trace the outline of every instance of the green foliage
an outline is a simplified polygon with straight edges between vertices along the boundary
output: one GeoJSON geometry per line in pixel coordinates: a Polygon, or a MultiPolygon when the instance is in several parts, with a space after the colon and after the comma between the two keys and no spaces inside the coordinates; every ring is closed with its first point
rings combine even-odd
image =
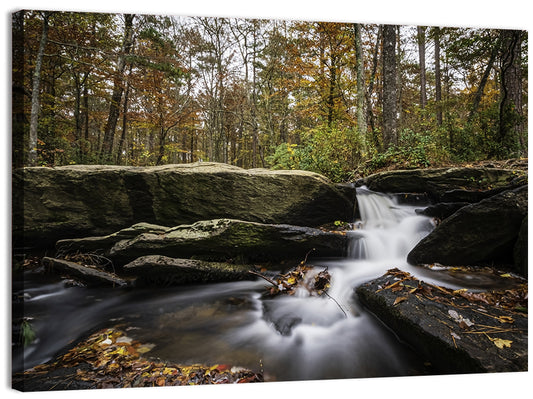
{"type": "Polygon", "coordinates": [[[298,146],[295,144],[283,143],[275,148],[274,154],[266,158],[267,162],[268,162],[272,169],[279,170],[292,170],[299,169],[300,167],[298,146]]]}
{"type": "Polygon", "coordinates": [[[283,143],[277,147],[273,155],[266,159],[273,169],[299,169],[311,171],[322,174],[336,182],[347,181],[361,159],[361,151],[362,145],[355,128],[349,129],[328,128],[324,125],[312,129],[308,129],[300,134],[302,141],[302,145],[283,143]]]}
{"type": "Polygon", "coordinates": [[[388,149],[384,152],[376,155],[370,160],[370,169],[377,169],[394,165],[404,168],[411,168],[428,167],[435,163],[444,161],[448,155],[446,149],[440,142],[439,135],[428,131],[421,133],[415,132],[409,129],[404,129],[399,136],[399,144],[388,149]]]}

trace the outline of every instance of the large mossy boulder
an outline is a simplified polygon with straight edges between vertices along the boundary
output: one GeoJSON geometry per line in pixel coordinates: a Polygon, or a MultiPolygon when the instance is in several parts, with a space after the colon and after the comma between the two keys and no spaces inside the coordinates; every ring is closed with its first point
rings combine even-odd
{"type": "Polygon", "coordinates": [[[462,167],[436,168],[386,171],[372,175],[358,181],[357,185],[366,185],[370,190],[389,193],[426,193],[433,202],[476,202],[506,190],[527,184],[527,173],[521,170],[507,169],[462,167]]]}
{"type": "Polygon", "coordinates": [[[161,226],[139,224],[107,236],[58,240],[56,250],[61,254],[85,252],[97,252],[109,257],[119,266],[142,256],[151,255],[160,255],[179,258],[192,258],[216,261],[242,261],[274,262],[285,260],[303,260],[308,252],[313,251],[313,255],[322,256],[345,256],[348,239],[345,234],[338,232],[330,232],[308,227],[256,223],[232,219],[216,219],[214,220],[200,221],[190,225],[181,225],[165,229],[161,226]]]}
{"type": "Polygon", "coordinates": [[[428,235],[417,244],[408,255],[408,261],[413,264],[421,264],[438,263],[449,266],[460,265],[481,265],[485,264],[498,265],[513,265],[515,261],[513,251],[524,219],[528,211],[528,185],[516,189],[506,191],[474,204],[463,207],[442,222],[428,235]]]}
{"type": "Polygon", "coordinates": [[[337,220],[351,222],[354,214],[355,190],[350,187],[335,185],[319,174],[302,171],[273,171],[261,169],[246,170],[229,165],[214,163],[196,163],[150,167],[77,165],[52,168],[34,167],[15,170],[13,174],[13,210],[14,214],[13,237],[16,245],[32,246],[52,243],[59,239],[92,235],[105,235],[139,222],[144,222],[171,226],[216,218],[232,218],[262,223],[290,224],[306,226],[316,226],[337,220]]]}

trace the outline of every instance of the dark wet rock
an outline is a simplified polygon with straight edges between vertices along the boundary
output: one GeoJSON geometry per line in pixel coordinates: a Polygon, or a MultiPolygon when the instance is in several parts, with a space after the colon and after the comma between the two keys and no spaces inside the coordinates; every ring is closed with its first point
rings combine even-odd
{"type": "Polygon", "coordinates": [[[372,175],[358,181],[356,185],[366,185],[370,190],[391,193],[425,193],[435,202],[475,202],[504,190],[515,188],[520,185],[527,184],[526,172],[521,170],[507,169],[481,168],[456,167],[454,168],[436,168],[405,170],[387,171],[372,175]]]}
{"type": "Polygon", "coordinates": [[[513,252],[514,259],[515,269],[518,273],[526,277],[528,276],[528,219],[527,214],[522,222],[517,240],[514,247],[513,252]]]}
{"type": "Polygon", "coordinates": [[[457,211],[465,206],[470,205],[468,202],[453,202],[449,203],[440,203],[433,205],[427,207],[423,209],[417,209],[415,213],[422,215],[437,218],[440,220],[443,220],[455,213],[457,211]]]}
{"type": "Polygon", "coordinates": [[[124,272],[136,277],[135,285],[145,285],[166,286],[181,285],[193,283],[203,283],[214,282],[233,281],[256,278],[247,271],[254,268],[250,265],[235,265],[226,263],[214,262],[210,262],[198,260],[173,258],[157,255],[149,255],[138,258],[124,266],[124,272]]]}
{"type": "Polygon", "coordinates": [[[513,256],[513,249],[518,236],[523,219],[527,215],[528,201],[528,185],[516,189],[503,192],[480,202],[463,207],[442,222],[429,234],[416,245],[408,255],[408,261],[413,264],[438,263],[449,266],[456,265],[480,265],[484,264],[505,265],[511,265],[515,262],[513,256]]]}
{"type": "Polygon", "coordinates": [[[130,225],[141,222],[174,226],[215,218],[233,218],[263,223],[290,224],[306,226],[316,226],[336,220],[353,221],[355,190],[352,186],[337,186],[319,174],[302,171],[273,171],[261,169],[246,170],[233,166],[215,163],[197,163],[151,167],[141,167],[86,165],[75,165],[52,168],[34,167],[15,170],[13,174],[13,210],[14,216],[13,237],[16,246],[44,246],[60,239],[86,236],[106,235],[130,225]]]}
{"type": "Polygon", "coordinates": [[[114,274],[94,267],[82,265],[68,260],[45,257],[42,260],[43,265],[49,269],[69,276],[90,286],[103,286],[122,287],[130,285],[128,281],[119,277],[114,274]]]}
{"type": "Polygon", "coordinates": [[[396,193],[394,196],[399,204],[406,205],[423,206],[432,202],[426,193],[396,193]]]}
{"type": "Polygon", "coordinates": [[[277,332],[283,336],[290,336],[294,328],[302,323],[303,320],[301,316],[291,313],[287,314],[282,310],[279,309],[279,304],[274,303],[270,300],[266,299],[267,300],[263,300],[263,317],[266,321],[272,325],[277,332]]]}
{"type": "Polygon", "coordinates": [[[528,367],[527,334],[528,327],[527,314],[511,311],[496,305],[490,305],[482,302],[472,303],[460,295],[453,295],[450,289],[447,292],[412,278],[402,282],[403,276],[388,274],[356,288],[359,300],[402,339],[440,370],[447,373],[502,372],[527,371],[528,367]]]}

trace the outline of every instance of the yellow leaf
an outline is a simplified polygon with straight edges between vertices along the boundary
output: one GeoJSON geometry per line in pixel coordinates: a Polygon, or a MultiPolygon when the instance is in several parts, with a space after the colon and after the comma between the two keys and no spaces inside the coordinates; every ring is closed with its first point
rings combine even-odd
{"type": "Polygon", "coordinates": [[[501,274],[500,277],[508,278],[513,277],[508,273],[504,273],[506,274],[501,274]]]}
{"type": "Polygon", "coordinates": [[[171,368],[165,367],[162,372],[163,375],[172,375],[177,373],[177,370],[175,368],[171,368]]]}
{"type": "Polygon", "coordinates": [[[456,295],[460,293],[468,291],[468,289],[464,288],[465,289],[460,289],[453,291],[453,295],[456,295]]]}
{"type": "Polygon", "coordinates": [[[407,298],[406,296],[405,296],[401,296],[403,297],[397,297],[394,302],[393,305],[393,306],[398,304],[408,299],[407,298]]]}
{"type": "Polygon", "coordinates": [[[501,316],[496,318],[501,322],[499,323],[514,323],[514,319],[512,317],[508,316],[501,316]]]}
{"type": "Polygon", "coordinates": [[[296,283],[296,278],[291,276],[291,277],[288,278],[287,281],[288,284],[293,285],[296,283]]]}
{"type": "Polygon", "coordinates": [[[148,352],[152,350],[155,345],[153,344],[146,344],[139,347],[137,350],[138,353],[143,354],[148,352]]]}
{"type": "Polygon", "coordinates": [[[511,347],[512,340],[506,340],[498,338],[490,338],[490,339],[498,348],[502,349],[505,347],[511,347]]]}

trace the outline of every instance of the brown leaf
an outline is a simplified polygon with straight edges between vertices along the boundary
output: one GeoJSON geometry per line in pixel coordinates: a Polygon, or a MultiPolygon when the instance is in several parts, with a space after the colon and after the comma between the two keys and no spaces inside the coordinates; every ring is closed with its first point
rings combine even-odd
{"type": "Polygon", "coordinates": [[[408,299],[406,296],[400,296],[402,297],[397,297],[394,302],[393,305],[393,306],[398,304],[408,299]]]}

